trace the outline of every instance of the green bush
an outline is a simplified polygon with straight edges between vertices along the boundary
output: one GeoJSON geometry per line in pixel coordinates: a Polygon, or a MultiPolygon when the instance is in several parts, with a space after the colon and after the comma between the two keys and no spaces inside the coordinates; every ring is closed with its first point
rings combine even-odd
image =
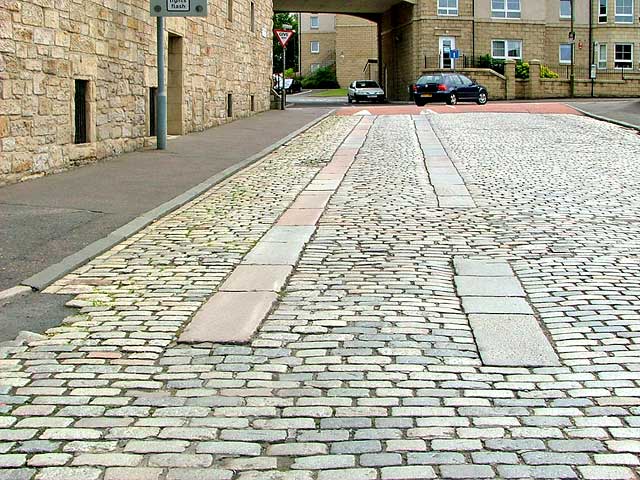
{"type": "Polygon", "coordinates": [[[541,65],[540,72],[540,77],[543,78],[559,78],[559,75],[548,67],[544,65],[541,65]]]}
{"type": "Polygon", "coordinates": [[[306,77],[302,79],[301,83],[303,88],[322,88],[331,89],[339,87],[336,75],[335,64],[330,66],[322,67],[306,77]]]}
{"type": "Polygon", "coordinates": [[[487,55],[480,56],[477,61],[477,68],[489,68],[501,74],[504,74],[505,68],[505,61],[502,59],[498,59],[494,58],[489,54],[485,54],[487,55]]]}
{"type": "Polygon", "coordinates": [[[529,63],[518,60],[515,67],[515,74],[516,78],[521,79],[529,79],[530,75],[530,68],[529,63]]]}

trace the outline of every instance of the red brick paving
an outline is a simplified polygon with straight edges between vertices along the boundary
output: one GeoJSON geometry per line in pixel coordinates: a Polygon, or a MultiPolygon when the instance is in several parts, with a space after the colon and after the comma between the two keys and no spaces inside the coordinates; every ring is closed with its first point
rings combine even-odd
{"type": "Polygon", "coordinates": [[[373,115],[418,115],[424,110],[429,110],[436,113],[512,113],[549,114],[565,114],[582,115],[581,113],[566,104],[560,103],[549,102],[547,103],[492,103],[482,106],[474,104],[460,104],[455,106],[451,106],[440,104],[428,104],[424,107],[419,107],[412,105],[389,105],[377,106],[366,104],[354,107],[344,107],[338,110],[337,115],[352,115],[365,109],[373,115]]]}

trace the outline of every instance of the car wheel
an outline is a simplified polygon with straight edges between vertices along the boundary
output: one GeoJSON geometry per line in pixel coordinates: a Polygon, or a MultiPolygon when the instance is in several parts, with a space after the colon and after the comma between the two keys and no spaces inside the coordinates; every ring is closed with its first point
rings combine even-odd
{"type": "Polygon", "coordinates": [[[426,100],[417,98],[415,99],[415,103],[418,107],[422,107],[426,105],[426,100]]]}
{"type": "Polygon", "coordinates": [[[480,92],[478,97],[477,102],[480,105],[485,105],[488,101],[488,96],[486,92],[480,92]]]}
{"type": "Polygon", "coordinates": [[[353,101],[351,97],[352,96],[348,96],[348,103],[351,104],[353,103],[353,101]]]}
{"type": "Polygon", "coordinates": [[[456,93],[451,93],[448,97],[446,101],[447,104],[450,105],[455,105],[458,103],[458,99],[456,93]]]}

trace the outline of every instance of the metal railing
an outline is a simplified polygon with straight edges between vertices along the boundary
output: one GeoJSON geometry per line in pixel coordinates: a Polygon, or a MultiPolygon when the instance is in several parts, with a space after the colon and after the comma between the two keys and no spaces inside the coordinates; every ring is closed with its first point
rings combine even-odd
{"type": "MultiPolygon", "coordinates": [[[[634,69],[629,67],[625,68],[618,68],[596,69],[596,78],[603,80],[625,80],[630,74],[634,73],[634,69]]],[[[550,70],[558,74],[558,78],[568,80],[571,76],[571,64],[561,64],[559,65],[544,65],[550,70]]],[[[576,65],[574,68],[574,76],[576,80],[590,80],[590,68],[576,65]]]]}
{"type": "Polygon", "coordinates": [[[488,68],[493,70],[500,74],[504,74],[504,60],[494,59],[489,56],[480,56],[462,55],[456,59],[444,58],[440,56],[423,56],[423,67],[425,70],[436,69],[449,69],[453,70],[457,69],[480,68],[488,68]]]}

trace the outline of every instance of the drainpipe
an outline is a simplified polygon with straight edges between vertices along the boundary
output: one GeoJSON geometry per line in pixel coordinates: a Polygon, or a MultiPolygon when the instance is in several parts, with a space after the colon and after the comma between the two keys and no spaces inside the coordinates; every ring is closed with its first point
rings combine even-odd
{"type": "Polygon", "coordinates": [[[298,62],[298,71],[300,76],[303,76],[302,69],[302,23],[301,12],[298,12],[297,17],[298,25],[298,29],[299,33],[298,33],[297,38],[298,62]]]}
{"type": "MultiPolygon", "coordinates": [[[[593,11],[593,0],[589,0],[589,72],[591,72],[591,67],[595,62],[595,50],[593,42],[593,16],[594,18],[593,11]]],[[[594,80],[592,77],[591,82],[591,97],[595,96],[594,95],[594,80]]]]}
{"type": "Polygon", "coordinates": [[[575,42],[576,38],[575,31],[575,0],[570,0],[571,10],[571,37],[572,35],[571,44],[571,53],[570,76],[570,96],[572,99],[575,95],[575,42]]]}
{"type": "Polygon", "coordinates": [[[377,20],[377,38],[378,68],[378,81],[381,87],[385,89],[385,93],[388,99],[388,93],[386,89],[386,85],[383,85],[384,81],[383,57],[382,52],[383,45],[382,42],[382,25],[383,17],[384,16],[380,15],[377,20]]]}
{"type": "Polygon", "coordinates": [[[475,9],[476,10],[475,0],[472,0],[472,61],[473,65],[471,66],[475,67],[475,52],[476,40],[475,35],[476,19],[475,15],[476,15],[475,9]]]}

